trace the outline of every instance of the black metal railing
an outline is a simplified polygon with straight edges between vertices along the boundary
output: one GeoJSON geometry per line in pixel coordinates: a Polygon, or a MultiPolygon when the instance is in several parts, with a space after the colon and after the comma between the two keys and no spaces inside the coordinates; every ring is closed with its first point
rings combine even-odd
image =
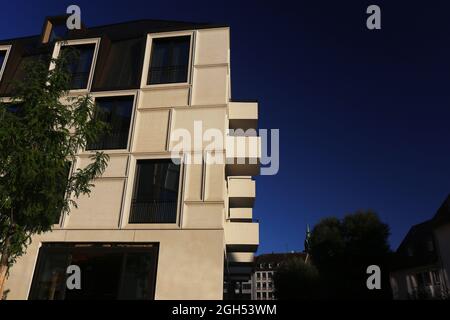
{"type": "Polygon", "coordinates": [[[86,72],[72,72],[71,75],[71,88],[72,90],[81,89],[86,89],[89,77],[90,72],[88,71],[86,72]]]}
{"type": "Polygon", "coordinates": [[[176,223],[177,213],[177,201],[175,200],[164,201],[160,200],[148,201],[144,201],[132,200],[129,223],[176,223]]]}
{"type": "Polygon", "coordinates": [[[118,132],[116,133],[112,133],[103,135],[97,139],[98,140],[87,145],[87,150],[106,150],[123,149],[127,149],[128,137],[128,132],[118,132]]]}
{"type": "Polygon", "coordinates": [[[148,84],[176,83],[185,82],[187,81],[187,65],[174,65],[176,66],[152,67],[151,67],[149,71],[149,79],[148,84]]]}

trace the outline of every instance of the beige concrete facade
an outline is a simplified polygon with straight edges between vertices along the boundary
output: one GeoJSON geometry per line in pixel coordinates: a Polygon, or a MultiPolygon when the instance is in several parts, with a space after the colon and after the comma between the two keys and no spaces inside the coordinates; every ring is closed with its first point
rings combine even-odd
{"type": "MultiPolygon", "coordinates": [[[[60,224],[55,226],[52,232],[34,237],[25,255],[20,258],[10,271],[6,286],[9,299],[28,299],[30,288],[39,250],[43,243],[59,242],[68,243],[159,243],[159,250],[155,294],[155,299],[223,299],[224,265],[231,262],[251,265],[254,253],[259,243],[259,225],[252,221],[252,208],[256,194],[256,188],[251,176],[258,174],[258,164],[207,164],[205,160],[212,152],[227,154],[225,140],[222,148],[205,150],[207,144],[185,148],[180,170],[177,222],[173,224],[129,224],[130,209],[137,161],[143,159],[169,159],[174,145],[171,136],[175,129],[184,129],[194,134],[194,121],[202,121],[203,130],[210,128],[219,130],[226,138],[231,119],[236,124],[242,123],[249,128],[257,126],[257,103],[231,103],[230,82],[230,28],[217,28],[148,34],[140,90],[123,90],[92,93],[93,98],[127,95],[134,95],[134,105],[127,149],[106,151],[110,156],[109,166],[103,176],[95,181],[95,186],[90,197],[84,196],[77,201],[78,207],[62,218],[60,224]],[[191,38],[190,69],[187,83],[147,85],[147,78],[152,41],[155,37],[169,37],[189,34],[191,38]],[[201,164],[186,163],[184,157],[189,154],[199,154],[203,160],[201,164]],[[229,176],[234,172],[240,176],[229,176]]],[[[88,165],[90,152],[81,150],[72,170],[88,165]]],[[[252,158],[259,158],[260,142],[258,137],[250,137],[246,143],[254,144],[252,158]]],[[[80,39],[76,43],[94,42],[99,45],[102,39],[80,39]]],[[[91,78],[87,90],[77,90],[71,94],[90,93],[91,78]]],[[[239,158],[251,158],[240,151],[239,158]]],[[[55,46],[54,57],[58,55],[59,46],[55,46]]],[[[94,57],[93,71],[97,62],[94,57]]]]}

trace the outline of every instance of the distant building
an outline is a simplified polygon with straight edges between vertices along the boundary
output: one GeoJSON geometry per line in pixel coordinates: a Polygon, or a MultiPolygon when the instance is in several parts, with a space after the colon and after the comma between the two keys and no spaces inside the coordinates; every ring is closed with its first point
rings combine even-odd
{"type": "Polygon", "coordinates": [[[275,287],[273,279],[277,269],[283,262],[293,258],[300,258],[305,260],[307,254],[301,253],[291,252],[293,253],[279,253],[265,254],[255,257],[255,262],[253,272],[250,280],[238,283],[234,288],[235,299],[248,300],[275,300],[275,287]]]}
{"type": "Polygon", "coordinates": [[[450,271],[450,195],[439,209],[432,219],[416,225],[412,227],[402,242],[397,250],[393,268],[390,276],[390,280],[394,299],[442,299],[448,297],[450,285],[449,279],[450,271]]]}

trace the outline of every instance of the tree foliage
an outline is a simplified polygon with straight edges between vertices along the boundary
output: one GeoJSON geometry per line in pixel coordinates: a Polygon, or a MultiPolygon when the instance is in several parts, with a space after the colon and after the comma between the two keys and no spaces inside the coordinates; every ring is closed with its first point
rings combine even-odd
{"type": "Polygon", "coordinates": [[[311,237],[311,254],[313,262],[318,269],[322,280],[326,285],[324,289],[326,296],[330,298],[368,299],[377,298],[390,298],[390,289],[388,279],[388,269],[387,264],[390,251],[388,242],[389,232],[389,226],[381,221],[375,213],[370,211],[346,215],[342,220],[335,218],[326,218],[314,227],[311,237]],[[382,290],[376,290],[372,291],[367,289],[366,282],[368,275],[366,271],[369,265],[377,265],[381,267],[382,273],[382,290]]]}
{"type": "MultiPolygon", "coordinates": [[[[76,198],[83,194],[89,194],[93,186],[92,180],[101,175],[107,166],[108,156],[100,151],[91,155],[91,163],[85,167],[74,172],[69,176],[70,163],[74,163],[77,153],[106,129],[106,125],[95,117],[96,108],[90,95],[69,98],[70,76],[68,69],[68,62],[76,53],[70,52],[65,56],[51,61],[53,68],[49,69],[48,64],[41,60],[32,62],[25,66],[25,79],[15,84],[14,95],[10,102],[0,104],[0,254],[2,258],[0,268],[2,272],[14,263],[17,257],[23,254],[33,235],[49,231],[62,213],[68,212],[71,206],[76,206],[76,198]]],[[[3,285],[0,273],[0,294],[3,285]]]]}
{"type": "Polygon", "coordinates": [[[321,298],[321,286],[319,274],[317,268],[313,265],[307,264],[300,258],[292,258],[282,263],[277,269],[274,275],[275,295],[276,299],[281,300],[290,300],[294,299],[299,300],[308,300],[321,298]]]}

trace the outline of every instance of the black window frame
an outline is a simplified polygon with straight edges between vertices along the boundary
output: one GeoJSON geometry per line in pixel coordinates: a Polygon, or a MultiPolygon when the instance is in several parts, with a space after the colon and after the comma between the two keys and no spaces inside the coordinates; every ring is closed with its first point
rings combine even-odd
{"type": "MultiPolygon", "coordinates": [[[[107,133],[103,134],[103,137],[99,137],[99,141],[92,142],[86,146],[86,151],[111,150],[129,150],[131,132],[133,124],[134,111],[135,107],[136,99],[136,94],[126,94],[122,95],[115,95],[99,96],[95,97],[96,108],[98,108],[97,102],[104,100],[115,100],[113,99],[122,100],[131,99],[130,114],[130,119],[128,125],[128,130],[126,134],[126,139],[126,143],[124,147],[120,146],[111,148],[112,147],[105,147],[105,141],[100,141],[106,136],[110,135],[111,128],[107,128],[107,133]]],[[[98,118],[98,113],[93,116],[98,118]]],[[[97,113],[101,110],[97,109],[97,113]]],[[[124,132],[120,134],[125,134],[124,132]]]]}
{"type": "MultiPolygon", "coordinates": [[[[147,77],[145,85],[148,86],[169,85],[184,84],[190,82],[189,78],[191,73],[192,47],[192,34],[182,34],[178,35],[161,37],[151,37],[151,45],[150,54],[147,73],[147,77]],[[181,81],[164,81],[160,79],[159,81],[152,81],[152,69],[157,67],[152,66],[154,60],[155,44],[156,43],[165,41],[169,42],[173,42],[169,45],[171,46],[169,54],[170,54],[170,58],[167,60],[172,60],[174,48],[174,42],[184,38],[188,38],[188,50],[187,59],[186,63],[185,80],[181,81]]],[[[169,65],[164,67],[167,70],[163,70],[160,72],[169,72],[171,67],[172,69],[179,66],[169,65]]],[[[159,77],[162,78],[162,76],[159,77]]]]}
{"type": "MultiPolygon", "coordinates": [[[[75,48],[72,50],[77,50],[76,47],[88,47],[93,46],[92,52],[92,56],[90,64],[89,73],[88,71],[86,82],[86,86],[81,88],[73,88],[73,80],[72,78],[69,91],[83,91],[90,90],[90,86],[93,82],[95,70],[96,60],[98,52],[98,48],[100,43],[96,39],[91,41],[81,42],[70,42],[66,43],[60,42],[59,47],[58,57],[60,57],[63,51],[67,48],[75,48]]],[[[70,60],[69,63],[70,66],[70,60]]],[[[87,72],[82,72],[85,73],[87,72]]]]}
{"type": "Polygon", "coordinates": [[[170,224],[174,225],[178,224],[179,216],[180,187],[182,168],[180,163],[176,164],[169,158],[163,158],[159,159],[137,159],[136,161],[133,185],[132,196],[128,220],[128,224],[132,225],[137,224],[170,224]],[[142,163],[155,163],[159,164],[164,163],[172,163],[178,167],[176,198],[174,201],[157,199],[149,200],[138,199],[140,175],[140,169],[139,165],[142,163]],[[161,202],[162,204],[162,208],[159,212],[167,211],[163,213],[159,213],[156,217],[151,215],[153,214],[147,212],[148,216],[144,217],[145,206],[147,205],[149,211],[153,210],[151,203],[157,209],[154,211],[159,211],[158,207],[161,202]]]}

